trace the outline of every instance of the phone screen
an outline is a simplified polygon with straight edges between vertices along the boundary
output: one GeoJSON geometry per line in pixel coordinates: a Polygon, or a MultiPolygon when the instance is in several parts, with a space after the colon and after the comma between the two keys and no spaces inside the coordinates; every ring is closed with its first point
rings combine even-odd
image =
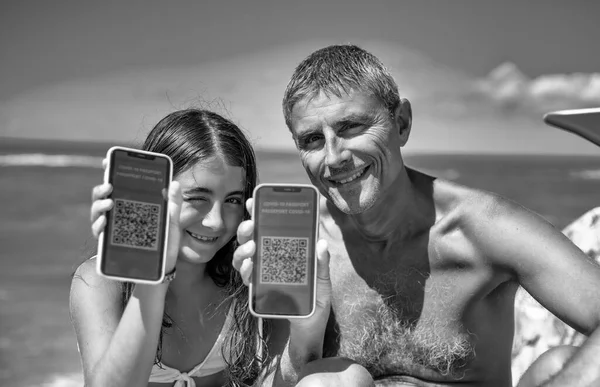
{"type": "Polygon", "coordinates": [[[107,212],[107,222],[104,232],[101,265],[101,270],[105,275],[124,278],[155,281],[162,276],[164,246],[166,237],[168,190],[171,174],[171,164],[168,158],[119,149],[114,149],[109,156],[108,182],[114,187],[110,196],[114,203],[113,209],[107,212]]]}
{"type": "Polygon", "coordinates": [[[251,300],[254,312],[260,315],[273,316],[309,316],[314,309],[315,295],[315,276],[316,264],[315,247],[317,236],[318,194],[315,188],[308,186],[273,186],[267,185],[258,187],[254,195],[254,212],[256,253],[254,263],[251,300]]]}

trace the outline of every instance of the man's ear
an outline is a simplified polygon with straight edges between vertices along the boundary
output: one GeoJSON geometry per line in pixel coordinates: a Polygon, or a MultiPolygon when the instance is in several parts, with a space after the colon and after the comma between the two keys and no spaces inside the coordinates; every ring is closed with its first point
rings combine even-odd
{"type": "Polygon", "coordinates": [[[398,125],[399,135],[401,143],[401,146],[404,146],[408,140],[410,133],[412,125],[412,108],[409,100],[405,98],[401,98],[398,107],[396,108],[395,117],[396,124],[398,125]]]}

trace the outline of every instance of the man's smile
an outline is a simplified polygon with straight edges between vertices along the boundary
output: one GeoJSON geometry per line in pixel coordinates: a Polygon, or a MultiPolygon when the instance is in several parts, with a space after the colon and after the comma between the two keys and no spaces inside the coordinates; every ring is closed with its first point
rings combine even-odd
{"type": "Polygon", "coordinates": [[[369,169],[370,165],[365,165],[348,173],[338,174],[325,179],[335,186],[339,186],[350,183],[364,176],[369,169]]]}

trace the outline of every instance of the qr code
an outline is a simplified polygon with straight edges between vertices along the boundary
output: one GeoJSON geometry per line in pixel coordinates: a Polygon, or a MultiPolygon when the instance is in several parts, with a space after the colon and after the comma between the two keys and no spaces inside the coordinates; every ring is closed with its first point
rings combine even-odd
{"type": "Polygon", "coordinates": [[[158,241],[159,223],[161,207],[159,204],[119,199],[115,199],[115,205],[113,213],[111,244],[115,245],[146,250],[158,250],[158,241]]]}
{"type": "Polygon", "coordinates": [[[287,284],[302,285],[307,283],[308,253],[308,238],[278,237],[261,237],[261,259],[260,282],[264,284],[287,284]]]}

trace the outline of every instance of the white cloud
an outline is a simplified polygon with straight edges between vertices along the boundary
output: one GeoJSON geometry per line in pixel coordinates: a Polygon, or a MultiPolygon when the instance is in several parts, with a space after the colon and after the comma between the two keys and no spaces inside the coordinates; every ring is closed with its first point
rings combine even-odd
{"type": "Polygon", "coordinates": [[[559,109],[594,107],[600,106],[600,73],[547,74],[531,79],[521,72],[515,64],[508,62],[502,64],[495,69],[484,79],[477,81],[475,85],[476,91],[487,96],[497,103],[504,107],[532,109],[536,113],[559,109]]]}

